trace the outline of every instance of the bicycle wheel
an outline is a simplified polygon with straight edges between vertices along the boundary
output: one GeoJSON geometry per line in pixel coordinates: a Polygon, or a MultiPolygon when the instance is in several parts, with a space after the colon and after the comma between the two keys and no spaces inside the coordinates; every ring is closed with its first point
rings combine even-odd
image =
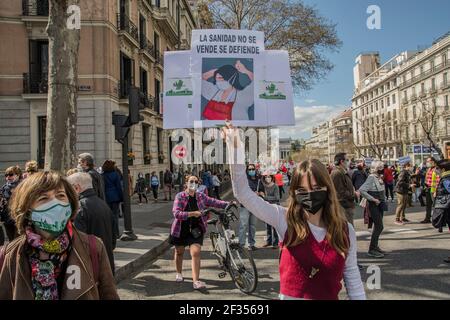
{"type": "Polygon", "coordinates": [[[211,232],[210,234],[210,238],[212,247],[212,251],[211,254],[216,257],[217,260],[221,269],[224,269],[224,258],[220,256],[217,246],[217,238],[218,234],[216,233],[211,232]]]}
{"type": "Polygon", "coordinates": [[[249,294],[255,291],[257,284],[258,278],[256,266],[252,256],[251,256],[247,250],[239,245],[235,245],[231,247],[229,245],[227,264],[229,271],[233,281],[239,290],[240,290],[244,293],[249,294]]]}

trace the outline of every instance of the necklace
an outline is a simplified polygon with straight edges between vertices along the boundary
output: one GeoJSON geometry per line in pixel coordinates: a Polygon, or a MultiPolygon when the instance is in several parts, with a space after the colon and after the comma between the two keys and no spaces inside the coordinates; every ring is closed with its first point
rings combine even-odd
{"type": "MultiPolygon", "coordinates": [[[[309,275],[309,279],[313,279],[315,276],[320,270],[318,267],[312,267],[309,275]]],[[[326,242],[323,248],[322,257],[320,261],[320,264],[323,264],[323,260],[325,255],[327,244],[326,246],[326,242]]]]}

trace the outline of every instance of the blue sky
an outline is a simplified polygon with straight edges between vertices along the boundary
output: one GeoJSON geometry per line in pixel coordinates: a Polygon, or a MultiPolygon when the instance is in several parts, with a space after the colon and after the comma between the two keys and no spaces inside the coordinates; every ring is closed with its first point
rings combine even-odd
{"type": "Polygon", "coordinates": [[[360,52],[369,51],[379,51],[382,63],[388,60],[396,54],[406,50],[414,50],[421,46],[430,46],[434,40],[450,30],[450,0],[306,0],[302,0],[306,4],[314,6],[319,10],[321,15],[327,18],[337,25],[337,33],[343,44],[338,53],[325,53],[335,66],[331,73],[310,91],[301,93],[295,99],[296,127],[281,128],[282,137],[307,138],[311,135],[311,127],[323,122],[351,105],[351,97],[353,89],[353,68],[355,59],[360,52]],[[368,30],[366,23],[369,16],[366,12],[369,5],[378,5],[381,10],[381,30],[368,30]]]}

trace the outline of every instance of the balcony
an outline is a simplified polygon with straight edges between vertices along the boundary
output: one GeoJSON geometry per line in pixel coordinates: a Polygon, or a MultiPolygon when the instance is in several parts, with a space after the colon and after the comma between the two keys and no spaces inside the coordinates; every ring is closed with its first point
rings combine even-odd
{"type": "Polygon", "coordinates": [[[130,87],[132,83],[131,79],[121,79],[118,83],[118,87],[119,99],[128,99],[129,94],[130,90],[130,87]]]}
{"type": "Polygon", "coordinates": [[[436,94],[438,90],[437,90],[436,86],[435,88],[430,88],[428,92],[431,96],[432,95],[436,94]]]}
{"type": "Polygon", "coordinates": [[[119,35],[125,35],[130,41],[135,43],[135,45],[139,46],[139,39],[138,30],[137,26],[133,23],[129,17],[123,14],[118,14],[117,17],[117,24],[119,32],[119,35]]]}
{"type": "Polygon", "coordinates": [[[49,4],[48,0],[22,0],[22,8],[23,16],[39,16],[48,17],[49,13],[49,4]]]}
{"type": "Polygon", "coordinates": [[[402,105],[407,105],[408,103],[408,99],[407,98],[403,98],[402,101],[402,105]]]}
{"type": "Polygon", "coordinates": [[[400,85],[400,89],[403,89],[408,86],[412,85],[425,79],[430,77],[430,76],[435,74],[449,67],[450,67],[450,60],[446,60],[440,64],[435,66],[405,82],[404,82],[400,85]]]}
{"type": "Polygon", "coordinates": [[[417,99],[417,95],[416,94],[412,94],[411,99],[411,101],[416,101],[417,99]]]}
{"type": "Polygon", "coordinates": [[[152,15],[161,28],[161,29],[166,30],[170,33],[170,35],[175,42],[178,42],[178,30],[177,25],[175,20],[172,16],[168,8],[169,7],[152,6],[152,15]]]}
{"type": "Polygon", "coordinates": [[[140,52],[146,54],[150,59],[155,60],[156,58],[155,50],[153,45],[146,37],[141,35],[140,40],[140,52]]]}
{"type": "Polygon", "coordinates": [[[48,93],[48,73],[24,73],[23,76],[23,93],[26,94],[43,94],[48,93]]]}
{"type": "Polygon", "coordinates": [[[161,67],[163,67],[164,63],[164,58],[163,53],[162,55],[160,51],[155,50],[155,52],[156,64],[160,66],[161,67]]]}
{"type": "Polygon", "coordinates": [[[444,90],[450,87],[450,83],[448,82],[446,83],[442,83],[440,87],[441,90],[444,90]]]}
{"type": "Polygon", "coordinates": [[[424,99],[422,98],[426,98],[426,94],[427,95],[425,90],[423,91],[421,91],[419,95],[419,98],[424,99]]]}

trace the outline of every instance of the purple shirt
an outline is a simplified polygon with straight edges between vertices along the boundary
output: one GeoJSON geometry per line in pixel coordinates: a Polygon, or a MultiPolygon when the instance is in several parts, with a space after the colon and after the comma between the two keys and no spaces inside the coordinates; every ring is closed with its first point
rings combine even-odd
{"type": "MultiPolygon", "coordinates": [[[[177,194],[174,202],[172,211],[175,219],[172,224],[171,231],[171,236],[178,238],[180,237],[182,221],[186,221],[189,216],[189,212],[184,211],[188,203],[189,193],[184,191],[177,194]]],[[[229,203],[229,202],[217,200],[217,199],[209,197],[203,193],[199,192],[196,192],[196,198],[199,211],[203,211],[209,207],[219,208],[224,209],[229,203]]],[[[200,225],[202,229],[203,233],[206,233],[208,216],[202,216],[200,225]]]]}

